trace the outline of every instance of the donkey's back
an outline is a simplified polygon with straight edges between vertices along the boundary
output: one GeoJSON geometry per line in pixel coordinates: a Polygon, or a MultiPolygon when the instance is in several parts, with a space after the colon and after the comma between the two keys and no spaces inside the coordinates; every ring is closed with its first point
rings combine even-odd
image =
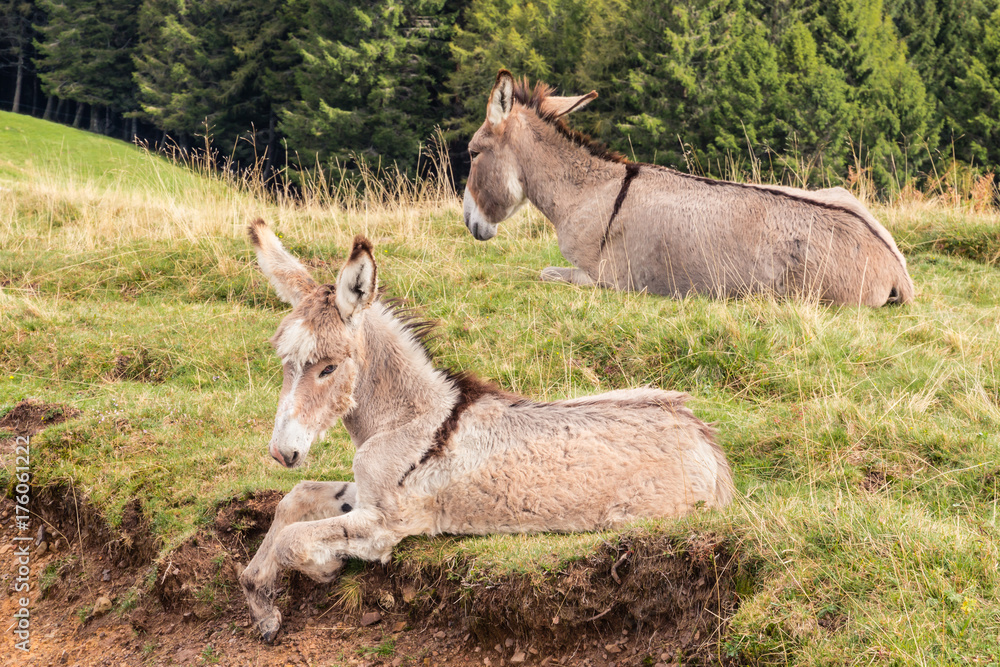
{"type": "Polygon", "coordinates": [[[841,188],[811,191],[779,186],[757,186],[695,177],[652,166],[643,166],[619,214],[620,228],[616,243],[609,243],[608,274],[629,282],[625,287],[681,296],[691,293],[702,293],[723,298],[763,292],[779,295],[814,294],[824,301],[879,306],[889,303],[909,303],[915,292],[903,258],[890,235],[855,197],[841,188]]]}
{"type": "Polygon", "coordinates": [[[599,530],[618,526],[640,517],[678,517],[698,506],[721,507],[731,501],[733,485],[730,468],[710,429],[685,406],[686,394],[643,388],[549,403],[536,403],[499,396],[483,398],[466,411],[445,456],[411,478],[412,490],[419,496],[424,488],[434,497],[414,505],[432,504],[437,510],[428,532],[467,533],[599,530]]]}

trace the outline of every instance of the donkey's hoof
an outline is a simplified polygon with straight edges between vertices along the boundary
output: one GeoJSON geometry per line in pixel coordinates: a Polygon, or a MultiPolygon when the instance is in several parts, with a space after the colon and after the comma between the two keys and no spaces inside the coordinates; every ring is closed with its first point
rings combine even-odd
{"type": "Polygon", "coordinates": [[[547,282],[570,282],[569,278],[565,275],[565,270],[560,267],[553,267],[552,266],[544,268],[540,273],[540,280],[547,282]]]}
{"type": "Polygon", "coordinates": [[[281,625],[282,617],[279,611],[275,609],[272,615],[258,622],[257,625],[262,641],[268,644],[272,644],[279,632],[281,625]]]}

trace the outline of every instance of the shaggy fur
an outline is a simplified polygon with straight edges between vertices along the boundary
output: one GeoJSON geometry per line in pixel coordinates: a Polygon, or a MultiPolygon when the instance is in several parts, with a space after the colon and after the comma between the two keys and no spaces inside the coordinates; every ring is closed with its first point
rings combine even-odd
{"type": "MultiPolygon", "coordinates": [[[[281,569],[295,569],[321,582],[333,579],[347,558],[387,561],[394,545],[408,535],[449,533],[466,534],[595,530],[618,526],[638,517],[677,517],[699,505],[719,507],[729,503],[734,491],[729,465],[711,430],[684,405],[686,395],[646,387],[565,401],[537,404],[469,375],[436,370],[417,334],[427,329],[370,296],[377,293],[376,270],[370,246],[359,241],[334,285],[319,285],[300,299],[272,339],[285,372],[270,448],[272,456],[287,467],[302,464],[312,443],[340,417],[356,448],[353,484],[303,482],[281,502],[267,537],[240,579],[255,622],[265,641],[274,640],[282,617],[273,604],[274,587],[281,569]]],[[[276,243],[265,226],[255,223],[251,235],[263,269],[272,283],[290,278],[298,286],[306,280],[306,270],[276,243]],[[298,267],[299,276],[272,272],[273,266],[298,267]]],[[[284,285],[278,293],[296,292],[284,285]]]]}
{"type": "Polygon", "coordinates": [[[811,295],[827,302],[876,306],[913,301],[914,289],[905,262],[891,235],[854,196],[842,188],[809,191],[781,186],[748,185],[693,176],[659,166],[631,163],[565,125],[562,116],[594,99],[596,92],[573,98],[555,97],[549,87],[540,83],[532,89],[502,70],[490,95],[490,116],[468,144],[475,154],[466,190],[465,223],[477,238],[485,241],[496,234],[496,225],[529,200],[554,224],[562,253],[576,268],[548,267],[541,278],[682,297],[694,292],[725,299],[763,292],[778,296],[811,295]],[[506,105],[496,91],[510,87],[512,93],[506,105]]]}

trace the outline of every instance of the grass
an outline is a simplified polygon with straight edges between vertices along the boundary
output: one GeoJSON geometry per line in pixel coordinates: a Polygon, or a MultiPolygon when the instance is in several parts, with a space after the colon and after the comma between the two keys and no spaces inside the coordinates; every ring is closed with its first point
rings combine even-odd
{"type": "MultiPolygon", "coordinates": [[[[458,200],[426,196],[404,203],[316,196],[298,204],[187,172],[156,157],[88,134],[5,113],[0,124],[0,184],[0,413],[26,397],[80,408],[83,416],[48,429],[32,443],[35,484],[71,484],[116,524],[129,500],[138,497],[165,552],[213,520],[218,504],[261,488],[289,489],[302,478],[350,479],[352,449],[340,426],[312,450],[307,468],[288,471],[270,461],[266,451],[281,372],[267,342],[285,309],[258,274],[242,230],[249,218],[264,215],[323,280],[329,281],[357,231],[374,239],[382,282],[441,324],[433,347],[440,364],[473,371],[541,401],[648,383],[689,392],[696,412],[714,425],[735,469],[740,499],[725,511],[698,513],[681,521],[644,523],[634,529],[679,537],[710,532],[724,535],[753,570],[722,640],[722,653],[749,663],[948,664],[995,661],[1000,652],[1000,533],[997,522],[1000,475],[1000,221],[995,212],[978,212],[928,197],[874,208],[900,243],[917,286],[917,302],[910,307],[873,310],[761,299],[727,302],[673,299],[542,284],[537,271],[550,264],[564,265],[553,232],[536,212],[503,223],[499,237],[486,245],[473,240],[461,224],[458,200]]],[[[617,533],[413,539],[396,548],[395,559],[450,564],[464,580],[485,581],[513,572],[540,578],[586,556],[617,533]]],[[[12,463],[5,460],[0,483],[10,484],[12,463]]]]}

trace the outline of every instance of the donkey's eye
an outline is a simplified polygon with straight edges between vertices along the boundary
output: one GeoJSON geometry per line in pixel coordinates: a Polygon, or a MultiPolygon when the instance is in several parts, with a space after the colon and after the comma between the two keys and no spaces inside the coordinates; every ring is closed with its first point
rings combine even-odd
{"type": "Polygon", "coordinates": [[[480,154],[480,151],[469,149],[470,159],[473,160],[480,154]]]}
{"type": "Polygon", "coordinates": [[[338,365],[328,365],[320,372],[319,377],[325,377],[333,373],[336,369],[338,365]]]}

